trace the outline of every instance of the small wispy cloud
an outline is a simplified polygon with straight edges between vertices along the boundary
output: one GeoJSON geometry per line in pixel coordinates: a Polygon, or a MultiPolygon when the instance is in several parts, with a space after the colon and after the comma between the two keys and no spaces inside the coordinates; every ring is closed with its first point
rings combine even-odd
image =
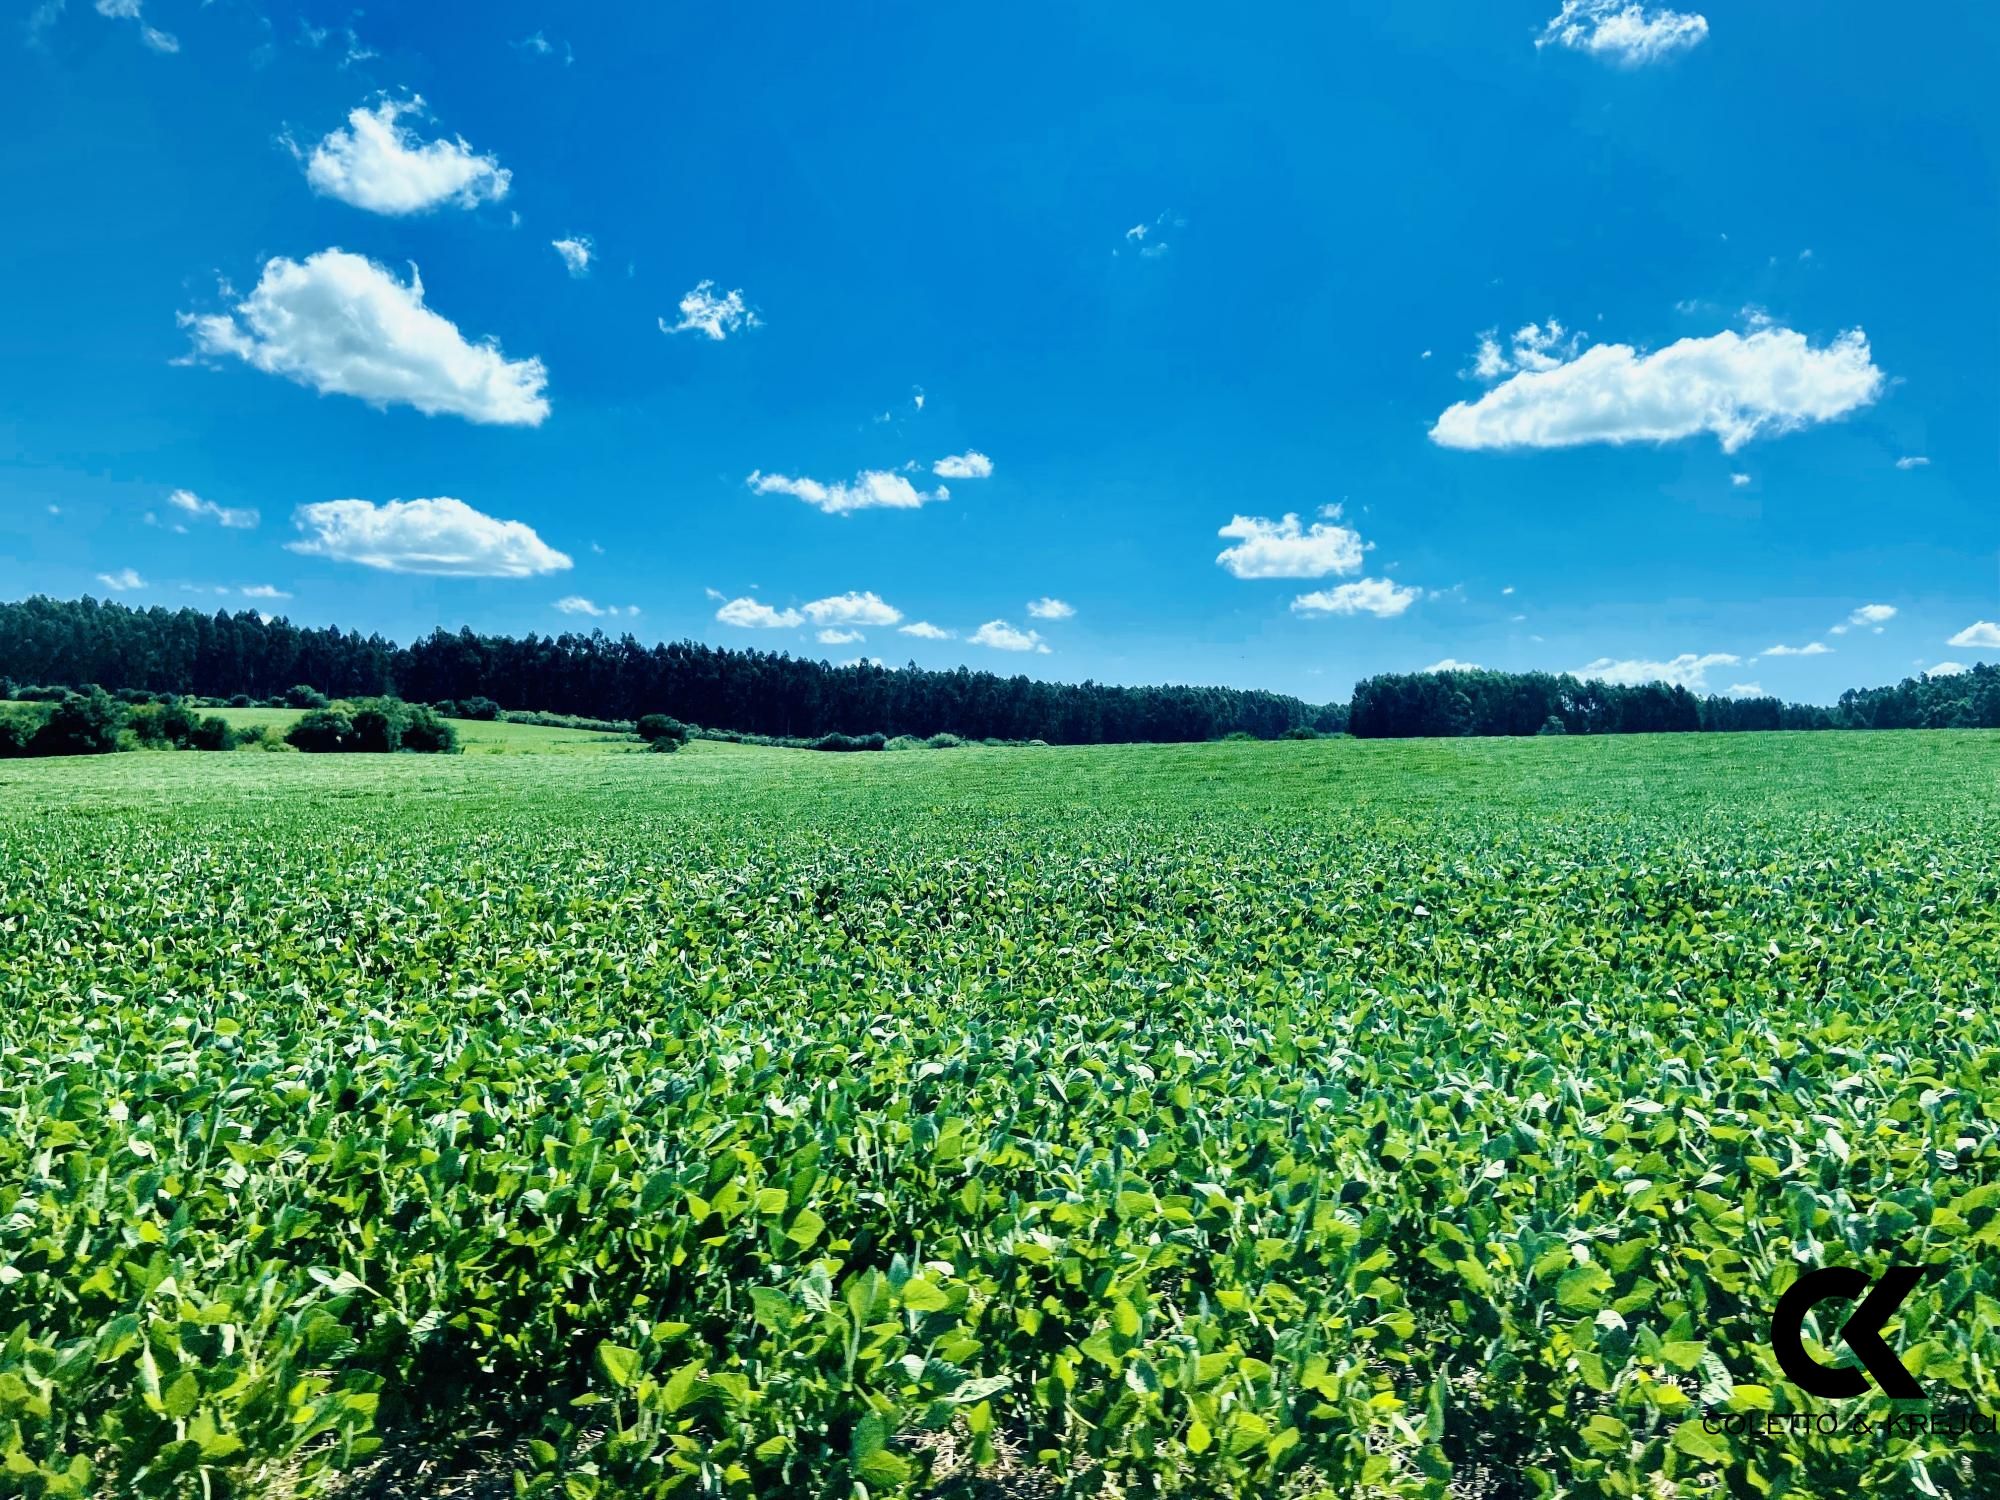
{"type": "Polygon", "coordinates": [[[253,529],[259,525],[260,515],[256,509],[228,507],[203,499],[187,489],[176,489],[168,496],[168,503],[181,511],[198,519],[213,520],[226,529],[253,529]]]}
{"type": "Polygon", "coordinates": [[[705,279],[681,298],[678,307],[682,318],[670,326],[663,317],[658,320],[660,330],[665,333],[699,332],[714,341],[724,340],[732,333],[762,325],[759,317],[746,303],[740,287],[718,296],[713,280],[705,279]]]}
{"type": "Polygon", "coordinates": [[[1050,620],[1063,620],[1073,618],[1076,613],[1075,608],[1064,600],[1050,596],[1044,596],[1031,602],[1026,606],[1028,614],[1034,618],[1050,620]]]}
{"type": "Polygon", "coordinates": [[[580,278],[587,275],[594,256],[594,243],[589,235],[579,235],[552,240],[551,245],[562,260],[570,276],[580,278]]]}
{"type": "Polygon", "coordinates": [[[146,588],[145,580],[132,567],[125,567],[114,573],[100,573],[96,575],[99,582],[112,591],[120,592],[146,588]]]}

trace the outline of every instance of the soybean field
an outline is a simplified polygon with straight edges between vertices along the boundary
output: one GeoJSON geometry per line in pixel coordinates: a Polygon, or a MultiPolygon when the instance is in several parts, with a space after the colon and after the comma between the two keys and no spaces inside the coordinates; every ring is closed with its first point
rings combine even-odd
{"type": "MultiPolygon", "coordinates": [[[[147,754],[0,764],[0,1491],[27,1496],[1100,1497],[1980,1496],[2000,1490],[2000,735],[1936,732],[988,749],[843,756],[696,742],[679,755],[467,753],[453,757],[147,754]],[[1935,1267],[1883,1328],[1923,1401],[1803,1392],[1771,1351],[1772,1308],[1812,1268],[1935,1267]]],[[[1804,1322],[1808,1356],[1851,1366],[1839,1302],[1804,1322]]]]}

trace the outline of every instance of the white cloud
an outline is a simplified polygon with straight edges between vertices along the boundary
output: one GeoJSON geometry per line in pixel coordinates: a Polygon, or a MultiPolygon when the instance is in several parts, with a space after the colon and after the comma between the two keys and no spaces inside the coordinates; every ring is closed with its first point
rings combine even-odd
{"type": "Polygon", "coordinates": [[[830,514],[845,514],[867,508],[911,509],[949,498],[949,490],[941,485],[932,491],[919,491],[900,473],[884,470],[873,470],[861,472],[852,483],[839,482],[829,485],[807,478],[797,478],[753,472],[745,482],[758,494],[780,493],[790,495],[830,514]]]}
{"type": "Polygon", "coordinates": [[[1366,578],[1299,596],[1292,601],[1291,609],[1297,613],[1350,615],[1365,613],[1381,618],[1392,618],[1400,615],[1422,595],[1420,589],[1398,585],[1389,580],[1366,578]]]}
{"type": "Polygon", "coordinates": [[[573,560],[546,545],[527,523],[493,518],[455,498],[442,497],[376,504],[355,498],[307,504],[295,511],[294,523],[307,538],[286,544],[291,551],[361,565],[389,572],[438,576],[520,578],[570,569],[573,560]]]}
{"type": "Polygon", "coordinates": [[[1237,541],[1217,555],[1216,562],[1239,579],[1284,578],[1313,578],[1354,572],[1361,567],[1365,549],[1357,531],[1334,523],[1340,513],[1338,506],[1324,508],[1320,514],[1330,518],[1302,528],[1297,514],[1287,513],[1278,521],[1238,514],[1216,534],[1237,541]]]}
{"type": "Polygon", "coordinates": [[[275,600],[291,599],[293,594],[270,585],[256,585],[243,587],[241,592],[245,598],[275,600]]]}
{"type": "Polygon", "coordinates": [[[917,621],[900,627],[900,633],[927,640],[947,640],[955,638],[955,632],[924,621],[917,621]]]}
{"type": "Polygon", "coordinates": [[[1529,323],[1514,332],[1510,338],[1511,351],[1501,347],[1497,329],[1490,329],[1479,336],[1470,375],[1479,379],[1492,380],[1517,371],[1547,371],[1574,357],[1585,337],[1582,333],[1566,331],[1559,321],[1551,317],[1545,324],[1529,323]]]}
{"type": "Polygon", "coordinates": [[[1731,484],[1736,487],[1743,487],[1749,485],[1752,481],[1752,476],[1746,473],[1734,472],[1730,476],[1731,484]]]}
{"type": "Polygon", "coordinates": [[[1564,0],[1560,12],[1550,20],[1535,44],[1537,48],[1554,45],[1576,50],[1625,66],[1640,66],[1696,46],[1707,36],[1707,22],[1701,14],[1677,12],[1666,8],[1649,8],[1632,0],[1564,0]]]}
{"type": "MultiPolygon", "coordinates": [[[[1128,246],[1136,246],[1140,258],[1154,260],[1169,254],[1170,245],[1159,237],[1159,231],[1167,226],[1182,227],[1186,221],[1169,213],[1161,213],[1153,221],[1137,223],[1125,232],[1124,239],[1128,246]]],[[[1120,253],[1114,249],[1113,255],[1120,253]]]]}
{"type": "MultiPolygon", "coordinates": [[[[515,49],[541,56],[550,56],[557,50],[546,37],[544,32],[539,31],[532,35],[510,44],[515,49]]],[[[574,64],[574,53],[570,43],[565,41],[562,46],[564,66],[568,66],[574,64]]]]}
{"type": "Polygon", "coordinates": [[[968,639],[973,644],[1013,652],[1033,652],[1049,654],[1049,648],[1035,630],[1022,631],[1003,620],[992,620],[981,625],[968,639]]]}
{"type": "Polygon", "coordinates": [[[932,465],[932,472],[939,477],[951,479],[989,478],[993,471],[992,461],[984,454],[973,450],[969,450],[963,454],[941,458],[932,465]]]}
{"type": "Polygon", "coordinates": [[[1895,466],[1900,470],[1908,470],[1928,466],[1931,461],[1927,456],[1917,455],[1899,457],[1895,462],[1895,466]]]}
{"type": "Polygon", "coordinates": [[[803,606],[806,614],[816,626],[871,626],[884,627],[898,624],[903,618],[901,612],[888,604],[871,591],[851,593],[814,600],[803,606]]]}
{"type": "Polygon", "coordinates": [[[1947,642],[1950,646],[1969,648],[2000,649],[2000,624],[1986,621],[1977,621],[1950,637],[1947,642]]]}
{"type": "Polygon", "coordinates": [[[569,595],[555,601],[553,608],[567,614],[577,614],[595,618],[629,616],[636,616],[642,612],[637,606],[599,605],[587,597],[576,595],[569,595]]]}
{"type": "Polygon", "coordinates": [[[1725,691],[1723,696],[1739,699],[1755,698],[1765,696],[1764,690],[1759,682],[1733,683],[1725,691]]]}
{"type": "Polygon", "coordinates": [[[126,567],[113,574],[101,573],[95,576],[107,588],[114,591],[124,591],[140,589],[146,587],[145,581],[133,568],[126,567]]]}
{"type": "Polygon", "coordinates": [[[1566,447],[1590,443],[1665,442],[1711,432],[1730,454],[1755,437],[1787,433],[1816,422],[1834,420],[1876,399],[1885,383],[1861,329],[1852,329],[1817,350],[1800,334],[1785,328],[1761,327],[1745,336],[1729,330],[1706,338],[1686,338],[1643,356],[1627,344],[1601,344],[1547,368],[1522,370],[1475,401],[1455,403],[1440,416],[1429,437],[1442,446],[1465,449],[1566,447]]]}
{"type": "Polygon", "coordinates": [[[1897,615],[1896,607],[1884,604],[1867,604],[1857,608],[1842,622],[1831,627],[1831,633],[1838,635],[1847,633],[1851,627],[1865,625],[1873,627],[1873,633],[1882,634],[1885,623],[1897,615]]]}
{"type": "Polygon", "coordinates": [[[1028,614],[1033,618],[1059,620],[1073,618],[1076,612],[1073,606],[1062,600],[1048,595],[1031,602],[1026,606],[1028,614]]]}
{"type": "Polygon", "coordinates": [[[205,500],[185,489],[178,489],[170,493],[168,500],[171,505],[198,518],[213,519],[226,529],[253,529],[259,524],[259,512],[253,508],[237,508],[227,507],[205,500]]]}
{"type": "Polygon", "coordinates": [[[494,157],[477,155],[463,138],[424,140],[400,121],[400,117],[425,118],[422,97],[413,95],[406,99],[382,98],[373,110],[361,105],[350,112],[347,126],[332,131],[307,154],[294,147],[314,191],[376,214],[395,216],[423,213],[446,204],[468,209],[506,197],[512,176],[494,157]]]}
{"type": "Polygon", "coordinates": [[[1706,690],[1706,672],[1710,667],[1740,664],[1738,656],[1725,653],[1684,653],[1668,661],[1617,660],[1602,656],[1585,667],[1573,669],[1571,675],[1584,679],[1599,679],[1613,684],[1634,685],[1656,681],[1682,686],[1694,691],[1706,690]]]}
{"type": "Polygon", "coordinates": [[[1951,661],[1942,661],[1924,670],[1924,675],[1928,677],[1943,677],[1960,675],[1969,669],[1965,664],[1951,661]]]}
{"type": "Polygon", "coordinates": [[[741,628],[782,629],[794,628],[804,623],[804,616],[794,609],[777,610],[750,597],[739,597],[727,601],[718,608],[715,617],[719,622],[741,628]]]}
{"type": "Polygon", "coordinates": [[[372,260],[334,248],[321,251],[299,263],[279,256],[266,263],[256,289],[229,314],[180,315],[201,354],[233,357],[321,392],[355,396],[378,407],[401,402],[429,415],[449,413],[476,423],[537,426],[548,416],[545,367],[538,358],[510,362],[494,342],[469,343],[454,324],[425,305],[423,285],[414,267],[407,285],[372,260]]]}
{"type": "Polygon", "coordinates": [[[1484,670],[1479,663],[1463,661],[1448,656],[1421,669],[1425,673],[1484,670]]]}
{"type": "Polygon", "coordinates": [[[819,643],[829,645],[838,645],[851,644],[865,639],[864,633],[858,630],[834,628],[821,628],[815,636],[819,643]]]}
{"type": "MultiPolygon", "coordinates": [[[[143,17],[141,0],[96,0],[95,9],[99,15],[112,19],[133,21],[137,24],[141,40],[150,49],[163,54],[175,54],[181,49],[176,37],[147,23],[143,17]]],[[[55,13],[44,6],[32,15],[29,23],[31,37],[52,22],[55,13]]]]}
{"type": "Polygon", "coordinates": [[[1800,647],[1779,644],[1766,649],[1758,655],[1766,657],[1800,657],[1832,654],[1832,649],[1822,642],[1814,641],[1800,647]]]}
{"type": "Polygon", "coordinates": [[[551,242],[552,248],[558,253],[570,275],[575,278],[586,277],[594,254],[594,243],[589,235],[560,238],[551,242]]]}
{"type": "Polygon", "coordinates": [[[697,330],[716,342],[725,339],[729,333],[761,325],[761,320],[745,303],[741,289],[732,290],[721,296],[716,295],[713,280],[704,279],[680,300],[678,307],[682,315],[679,322],[671,325],[663,318],[657,319],[661,332],[671,334],[697,330]]]}

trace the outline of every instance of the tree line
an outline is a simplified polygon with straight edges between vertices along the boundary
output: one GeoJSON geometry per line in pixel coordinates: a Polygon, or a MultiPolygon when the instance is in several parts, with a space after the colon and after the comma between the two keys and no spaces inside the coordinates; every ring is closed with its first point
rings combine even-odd
{"type": "Polygon", "coordinates": [[[1357,683],[1349,709],[1349,730],[1358,737],[1709,732],[1907,728],[2000,728],[2000,668],[1980,664],[1956,675],[1910,678],[1892,687],[1848,690],[1831,706],[1787,703],[1775,697],[1698,696],[1684,686],[1660,682],[1620,685],[1563,674],[1470,670],[1376,675],[1357,683]]]}
{"type": "Polygon", "coordinates": [[[2000,726],[2000,668],[1979,665],[1955,676],[1910,678],[1892,687],[1850,690],[1831,706],[1705,696],[1665,683],[1622,685],[1558,674],[1474,670],[1373,675],[1357,684],[1350,703],[1312,704],[1286,694],[1215,687],[1064,684],[977,671],[832,664],[782,653],[724,648],[688,641],[652,645],[599,631],[518,637],[438,630],[407,645],[334,627],[305,627],[252,612],[140,609],[90,598],[67,601],[38,596],[0,607],[0,691],[19,684],[66,685],[282,702],[301,683],[335,698],[398,697],[414,703],[457,704],[483,699],[507,709],[625,721],[659,713],[716,730],[777,738],[960,736],[1059,743],[1161,742],[1345,732],[1372,737],[2000,726]]]}
{"type": "Polygon", "coordinates": [[[41,596],[0,606],[0,673],[21,684],[83,684],[267,701],[302,683],[336,698],[394,695],[416,703],[487,697],[506,707],[632,721],[652,711],[710,727],[778,737],[957,734],[968,737],[1076,743],[1204,740],[1238,732],[1269,739],[1301,726],[1329,732],[1343,728],[1343,712],[1277,693],[1202,686],[1132,687],[1054,683],[968,670],[892,669],[868,663],[844,666],[773,652],[721,648],[688,641],[646,646],[629,634],[613,639],[600,631],[514,637],[439,630],[406,646],[334,627],[305,627],[252,612],[140,609],[88,598],[68,602],[41,596]]]}

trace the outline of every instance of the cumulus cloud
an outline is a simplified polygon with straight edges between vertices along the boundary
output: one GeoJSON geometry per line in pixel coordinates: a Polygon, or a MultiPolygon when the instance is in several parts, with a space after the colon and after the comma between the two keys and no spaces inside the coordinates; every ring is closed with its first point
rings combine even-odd
{"type": "Polygon", "coordinates": [[[1405,612],[1421,595],[1421,590],[1396,584],[1384,579],[1366,578],[1299,596],[1292,601],[1291,608],[1296,613],[1351,615],[1365,613],[1380,618],[1393,618],[1405,612]]]}
{"type": "Polygon", "coordinates": [[[926,621],[917,621],[900,626],[900,633],[927,640],[948,640],[956,638],[954,632],[926,621]]]}
{"type": "Polygon", "coordinates": [[[1832,649],[1823,642],[1813,641],[1803,646],[1797,647],[1781,644],[1767,648],[1758,655],[1766,657],[1798,657],[1831,654],[1832,649]]]}
{"type": "Polygon", "coordinates": [[[253,508],[238,508],[226,507],[204,499],[185,489],[177,489],[168,495],[169,504],[196,518],[214,520],[227,529],[253,529],[259,524],[259,512],[253,508]]]}
{"type": "Polygon", "coordinates": [[[939,477],[950,479],[969,479],[990,477],[993,471],[992,461],[984,454],[973,450],[969,450],[963,454],[941,458],[932,465],[932,472],[939,477]]]}
{"type": "Polygon", "coordinates": [[[670,326],[663,317],[657,320],[662,333],[699,332],[716,341],[724,340],[729,334],[747,328],[761,326],[761,320],[745,303],[741,288],[717,296],[713,280],[704,279],[681,299],[678,306],[682,318],[670,326]]]}
{"type": "Polygon", "coordinates": [[[1949,638],[1947,644],[1957,647],[1971,648],[2000,649],[2000,624],[1987,621],[1976,621],[1949,638]]]}
{"type": "Polygon", "coordinates": [[[1900,470],[1908,470],[1928,466],[1931,461],[1927,456],[1917,455],[1911,455],[1898,458],[1895,462],[1895,466],[1900,470]]]}
{"type": "Polygon", "coordinates": [[[1969,669],[1965,664],[1951,661],[1938,662],[1923,672],[1926,677],[1943,677],[1960,675],[1969,669]]]}
{"type": "Polygon", "coordinates": [[[753,472],[745,482],[758,494],[784,493],[812,505],[829,514],[845,514],[867,508],[911,509],[949,498],[949,490],[941,485],[931,491],[917,490],[903,474],[885,470],[873,470],[861,472],[854,481],[827,484],[811,479],[753,472]]]}
{"type": "Polygon", "coordinates": [[[1887,621],[1894,618],[1897,613],[1896,607],[1884,604],[1867,604],[1857,608],[1842,622],[1831,627],[1831,633],[1838,635],[1847,633],[1853,627],[1866,625],[1872,627],[1874,633],[1881,634],[1887,621]]]}
{"type": "Polygon", "coordinates": [[[145,580],[133,569],[128,566],[115,573],[100,573],[96,575],[99,581],[108,589],[119,592],[140,589],[146,587],[145,580]]]}
{"type": "Polygon", "coordinates": [[[453,497],[441,497],[378,504],[354,498],[303,505],[294,514],[294,523],[304,538],[287,544],[290,551],[397,573],[463,577],[522,578],[570,569],[571,558],[545,544],[527,523],[494,518],[453,497]]]}
{"type": "Polygon", "coordinates": [[[1462,661],[1448,656],[1420,670],[1427,673],[1434,673],[1458,671],[1474,671],[1483,670],[1477,662],[1462,661]]]}
{"type": "Polygon", "coordinates": [[[1651,63],[1698,45],[1707,36],[1707,22],[1702,15],[1646,6],[1629,0],[1564,0],[1560,12],[1549,21],[1535,45],[1538,49],[1552,45],[1579,51],[1629,68],[1651,63]]]}
{"type": "Polygon", "coordinates": [[[1755,698],[1765,696],[1761,683],[1753,682],[1732,684],[1724,690],[1724,696],[1737,699],[1755,698]]]}
{"type": "Polygon", "coordinates": [[[1592,443],[1669,442],[1703,433],[1713,434],[1730,454],[1755,437],[1784,434],[1814,423],[1834,420],[1875,400],[1885,384],[1861,329],[1849,330],[1818,349],[1793,330],[1764,326],[1744,335],[1729,330],[1706,338],[1687,338],[1645,355],[1626,344],[1602,344],[1548,367],[1522,369],[1475,401],[1455,403],[1440,416],[1429,435],[1440,446],[1465,449],[1554,448],[1592,443]]]}
{"type": "Polygon", "coordinates": [[[425,305],[423,286],[414,266],[407,284],[370,259],[334,248],[318,252],[300,263],[281,256],[267,261],[256,288],[230,314],[180,315],[201,355],[233,357],[321,392],[354,396],[378,407],[401,402],[429,415],[452,414],[476,423],[537,426],[548,416],[545,367],[538,358],[510,362],[494,342],[469,343],[454,324],[425,305]]]}
{"type": "Polygon", "coordinates": [[[1706,673],[1711,667],[1741,664],[1737,656],[1725,653],[1684,653],[1668,661],[1622,660],[1601,657],[1586,666],[1574,669],[1571,675],[1587,680],[1596,679],[1619,685],[1635,685],[1657,681],[1685,687],[1692,691],[1706,691],[1706,673]]]}
{"type": "Polygon", "coordinates": [[[294,595],[271,585],[245,586],[241,591],[245,598],[272,600],[290,599],[294,595]]]}
{"type": "Polygon", "coordinates": [[[1736,487],[1743,487],[1749,485],[1752,481],[1752,476],[1746,473],[1734,472],[1730,476],[1731,484],[1736,487]]]}
{"type": "Polygon", "coordinates": [[[1076,612],[1073,606],[1063,600],[1049,596],[1044,596],[1027,604],[1027,612],[1032,618],[1059,620],[1073,618],[1076,612]]]}
{"type": "Polygon", "coordinates": [[[551,242],[552,247],[562,260],[571,277],[580,278],[587,275],[594,255],[594,243],[589,235],[560,238],[551,242]]]}
{"type": "Polygon", "coordinates": [[[898,624],[903,618],[901,612],[888,604],[870,590],[832,596],[809,602],[804,606],[805,613],[816,626],[871,626],[884,627],[898,624]]]}
{"type": "Polygon", "coordinates": [[[1337,523],[1340,507],[1331,505],[1320,512],[1327,519],[1303,528],[1296,513],[1287,513],[1278,521],[1238,514],[1216,534],[1236,541],[1217,555],[1216,562],[1239,579],[1284,578],[1313,578],[1355,572],[1361,567],[1365,548],[1358,533],[1337,523]]]}
{"type": "Polygon", "coordinates": [[[307,153],[292,145],[314,191],[376,214],[398,216],[422,213],[447,204],[468,209],[506,197],[512,176],[491,156],[477,155],[463,138],[424,140],[400,119],[424,119],[423,98],[413,95],[405,99],[381,98],[373,109],[361,105],[350,112],[347,126],[333,130],[307,153]]]}
{"type": "Polygon", "coordinates": [[[818,630],[816,637],[819,643],[829,645],[851,644],[865,639],[864,633],[858,630],[828,627],[818,630]]]}
{"type": "Polygon", "coordinates": [[[766,629],[794,628],[804,623],[804,616],[796,610],[788,608],[781,611],[748,597],[738,597],[727,601],[718,608],[715,617],[719,622],[741,628],[766,629]]]}
{"type": "Polygon", "coordinates": [[[1014,652],[1034,652],[1048,655],[1050,649],[1042,640],[1038,633],[1032,630],[1022,631],[1003,620],[992,620],[983,624],[968,638],[971,644],[1014,652]]]}
{"type": "Polygon", "coordinates": [[[560,612],[596,618],[637,616],[641,611],[637,606],[600,605],[585,596],[569,595],[555,601],[553,607],[560,612]]]}

